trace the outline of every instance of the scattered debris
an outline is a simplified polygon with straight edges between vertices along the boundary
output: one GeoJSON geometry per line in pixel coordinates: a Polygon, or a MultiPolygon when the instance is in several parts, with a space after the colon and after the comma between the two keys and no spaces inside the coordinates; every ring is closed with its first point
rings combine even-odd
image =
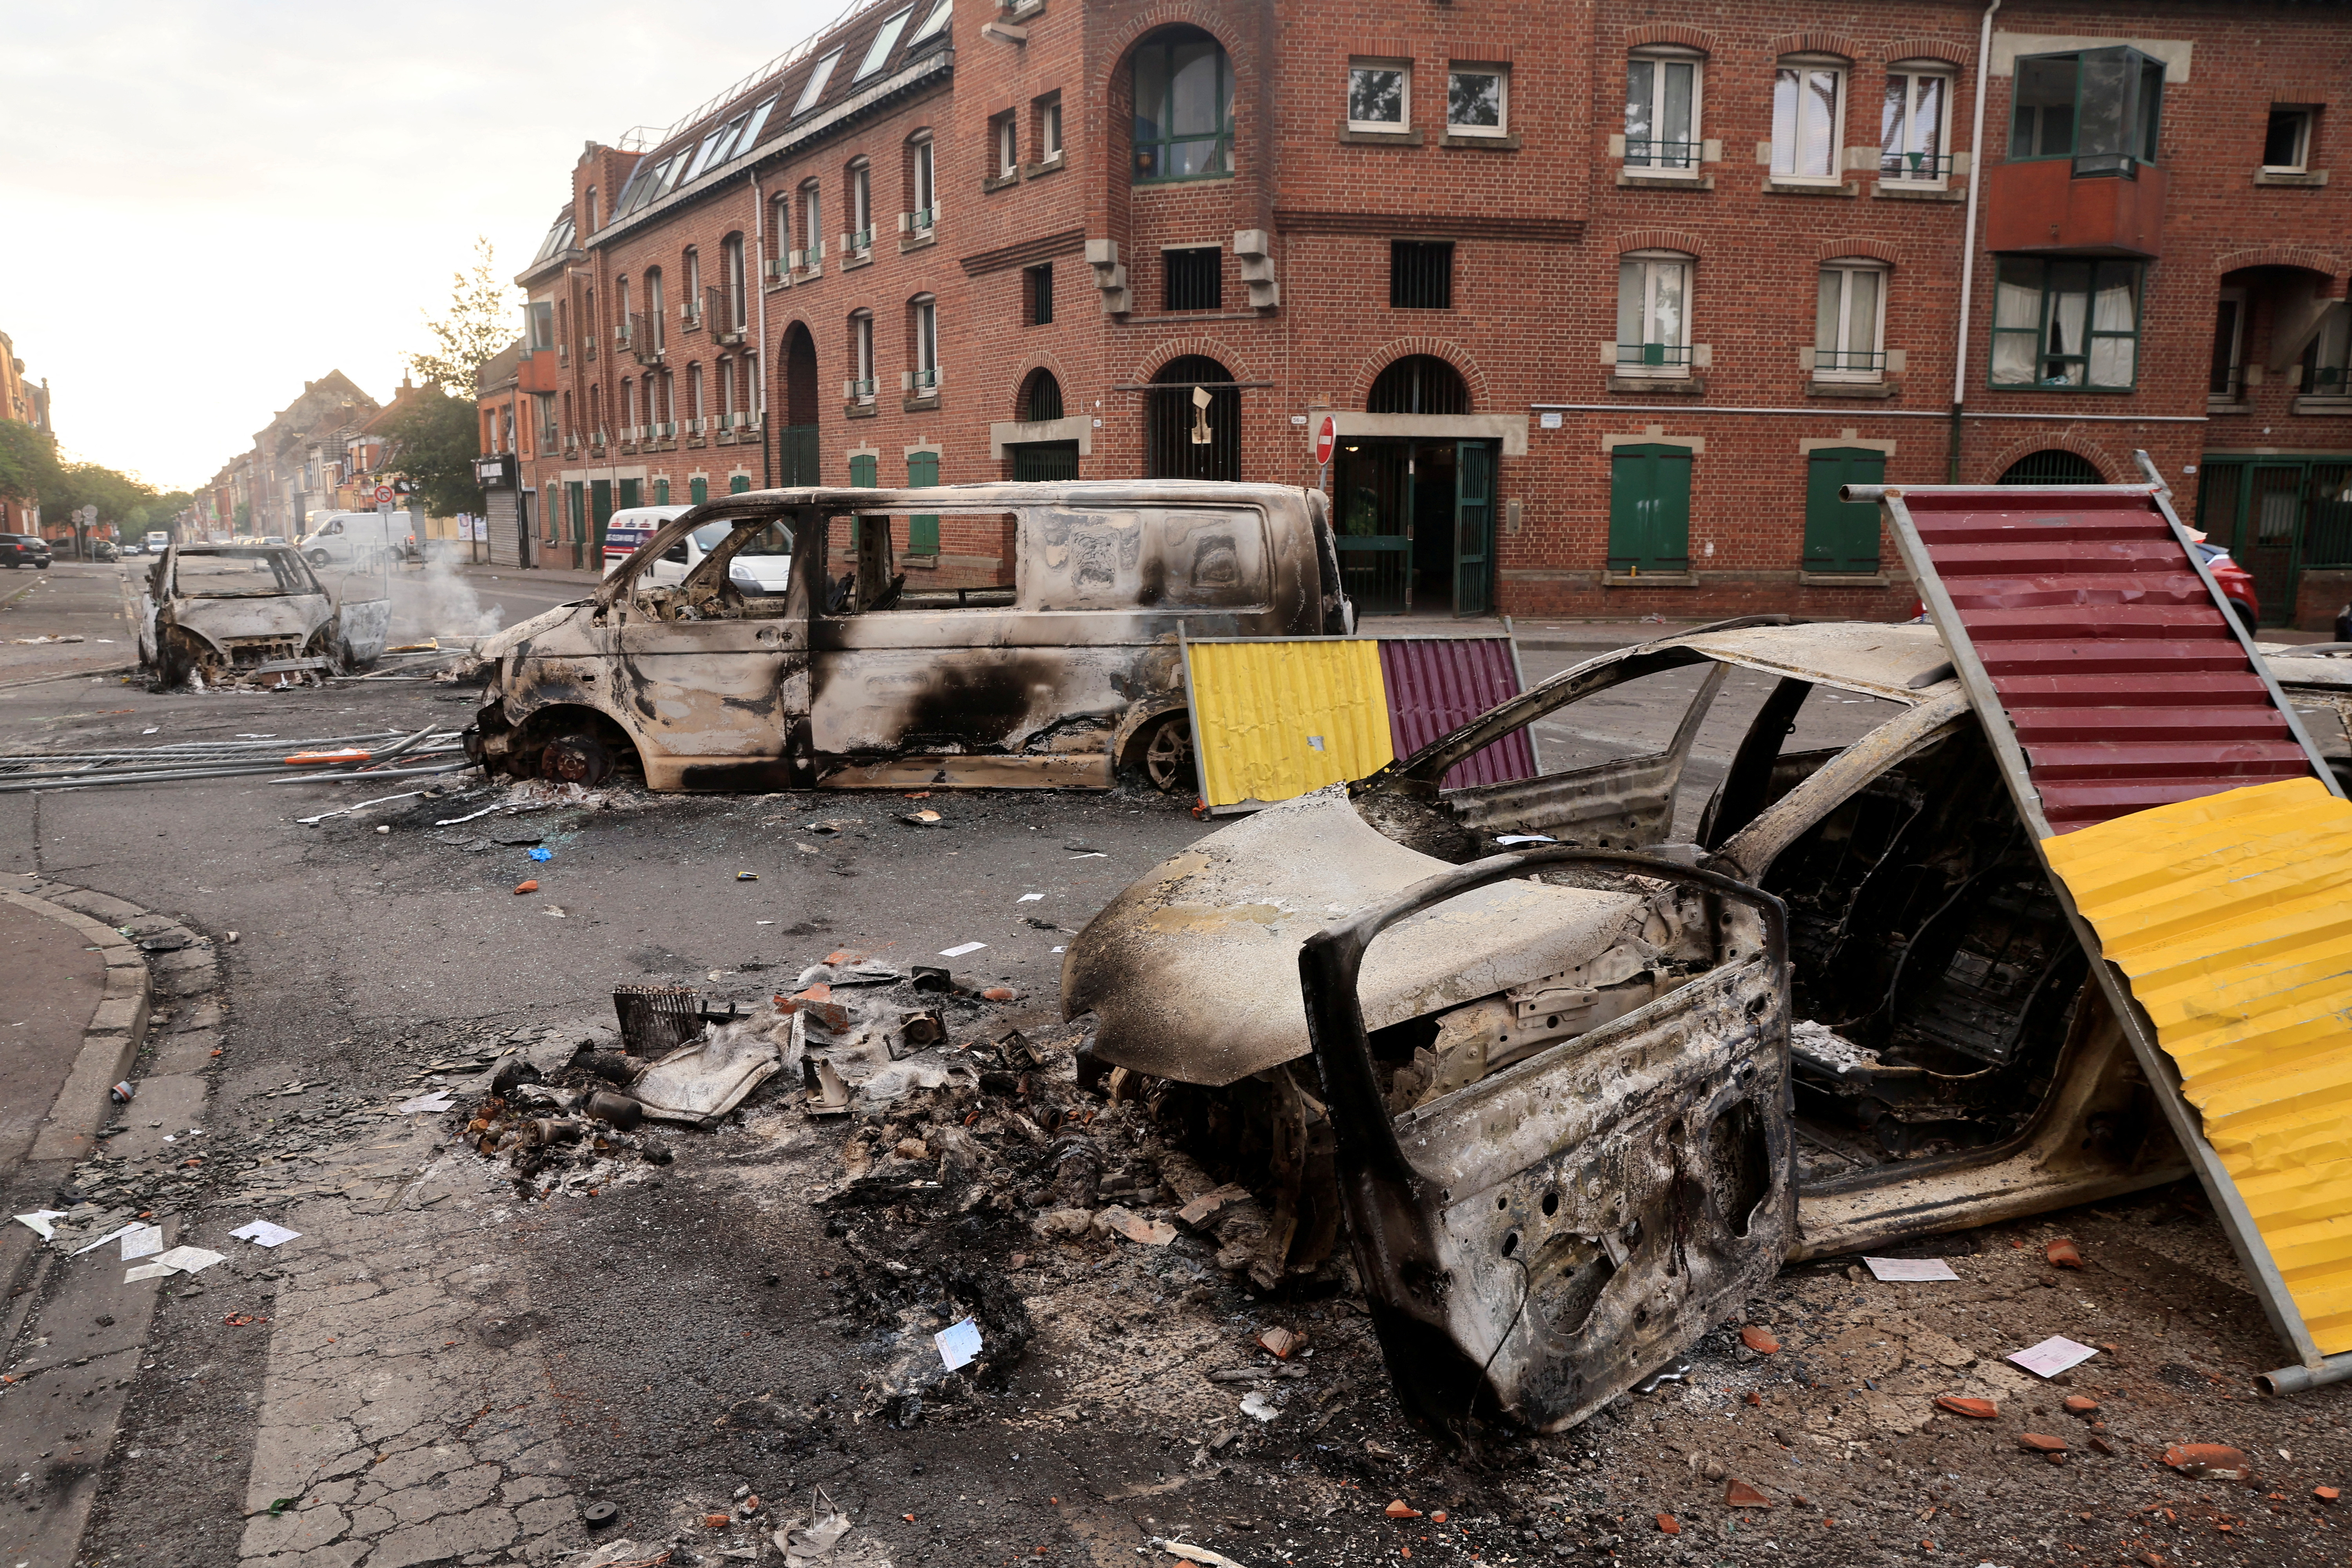
{"type": "Polygon", "coordinates": [[[520,896],[538,892],[541,884],[535,879],[527,879],[517,884],[513,889],[515,895],[520,896]]]}
{"type": "Polygon", "coordinates": [[[1748,1482],[1735,1478],[1728,1481],[1724,1500],[1726,1506],[1736,1508],[1771,1508],[1776,1506],[1772,1500],[1748,1482]]]}
{"type": "Polygon", "coordinates": [[[2242,1481],[2252,1479],[2253,1472],[2251,1457],[2242,1449],[2219,1444],[2186,1444],[2168,1447],[2163,1454],[2163,1463],[2192,1478],[2210,1479],[2242,1481]]]}
{"type": "Polygon", "coordinates": [[[951,958],[960,957],[986,948],[989,944],[983,942],[971,941],[940,951],[939,955],[951,958]]]}
{"type": "Polygon", "coordinates": [[[1994,1419],[1999,1414],[1997,1405],[1991,1400],[1969,1396],[1944,1395],[1937,1398],[1934,1403],[1940,1409],[1972,1419],[1994,1419]]]}
{"type": "Polygon", "coordinates": [[[1257,1333],[1255,1342],[1279,1360],[1286,1360],[1306,1342],[1306,1336],[1280,1327],[1270,1327],[1257,1333]]]}
{"type": "Polygon", "coordinates": [[[1154,1537],[1149,1542],[1150,1547],[1207,1568],[1247,1568],[1244,1564],[1218,1552],[1175,1539],[1154,1537]]]}
{"type": "Polygon", "coordinates": [[[1423,1518],[1423,1511],[1413,1508],[1401,1499],[1391,1500],[1384,1510],[1388,1518],[1398,1520],[1423,1518]]]}
{"type": "Polygon", "coordinates": [[[54,1222],[65,1217],[66,1211],[43,1209],[13,1216],[15,1220],[31,1228],[45,1242],[52,1239],[55,1230],[54,1222]]]}
{"type": "Polygon", "coordinates": [[[1881,1281],[1941,1281],[1957,1280],[1958,1276],[1946,1260],[1939,1258],[1910,1259],[1865,1257],[1862,1260],[1874,1278],[1881,1281]]]}
{"type": "Polygon", "coordinates": [[[2071,1238],[2060,1237],[2050,1240],[2045,1248],[2045,1259],[2053,1267],[2079,1269],[2084,1267],[2083,1259],[2075,1243],[2071,1238]]]}
{"type": "Polygon", "coordinates": [[[1777,1353],[1780,1348],[1780,1342],[1769,1331],[1757,1325],[1747,1325],[1740,1330],[1741,1342],[1749,1350],[1760,1354],[1777,1353]]]}
{"type": "Polygon", "coordinates": [[[2055,1376],[2100,1353],[2095,1348],[2084,1345],[2062,1336],[2053,1336],[2027,1349],[2011,1354],[2006,1359],[2046,1379],[2055,1376]]]}
{"type": "Polygon", "coordinates": [[[403,1102],[395,1107],[396,1113],[403,1114],[446,1112],[455,1108],[450,1097],[452,1090],[437,1089],[432,1092],[403,1102]]]}
{"type": "Polygon", "coordinates": [[[232,1237],[249,1241],[266,1248],[274,1248],[299,1237],[301,1233],[291,1230],[267,1220],[256,1219],[246,1226],[231,1231],[232,1237]]]}
{"type": "Polygon", "coordinates": [[[954,1372],[978,1359],[982,1348],[981,1331],[972,1319],[965,1318],[932,1336],[947,1371],[954,1372]]]}

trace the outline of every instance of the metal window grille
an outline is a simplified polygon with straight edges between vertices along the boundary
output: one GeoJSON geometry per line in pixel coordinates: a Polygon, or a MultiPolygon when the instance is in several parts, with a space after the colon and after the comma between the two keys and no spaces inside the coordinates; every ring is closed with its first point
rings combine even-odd
{"type": "Polygon", "coordinates": [[[1449,241],[1397,241],[1391,244],[1391,308],[1442,310],[1451,309],[1454,244],[1449,241]]]}
{"type": "Polygon", "coordinates": [[[1147,454],[1150,478],[1238,480],[1240,395],[1225,365],[1206,356],[1186,355],[1171,361],[1157,374],[1147,396],[1147,454]],[[1192,395],[1196,389],[1206,392],[1209,401],[1205,410],[1199,409],[1192,395]],[[1207,440],[1195,440],[1195,432],[1205,426],[1207,440]]]}
{"type": "Polygon", "coordinates": [[[1048,372],[1041,370],[1032,374],[1028,381],[1024,401],[1024,418],[1028,421],[1059,420],[1065,416],[1063,393],[1057,380],[1048,372]]]}
{"type": "Polygon", "coordinates": [[[1461,415],[1471,413],[1468,391],[1458,371],[1448,362],[1432,355],[1406,355],[1385,367],[1375,380],[1367,396],[1367,413],[1461,415]]]}
{"type": "Polygon", "coordinates": [[[1207,310],[1222,309],[1223,253],[1219,247],[1198,247],[1163,251],[1164,288],[1164,309],[1170,311],[1207,310]]]}
{"type": "Polygon", "coordinates": [[[1052,264],[1046,263],[1026,269],[1025,275],[1029,325],[1049,325],[1054,321],[1054,277],[1052,264]]]}
{"type": "Polygon", "coordinates": [[[2085,458],[2065,449],[2047,449],[2028,454],[2005,470],[1998,482],[2006,485],[2098,485],[2106,482],[2095,466],[2085,458]]]}

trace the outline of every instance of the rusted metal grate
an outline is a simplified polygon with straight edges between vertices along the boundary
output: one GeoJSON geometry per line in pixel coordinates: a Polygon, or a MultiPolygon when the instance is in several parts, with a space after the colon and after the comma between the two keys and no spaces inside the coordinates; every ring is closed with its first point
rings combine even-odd
{"type": "Polygon", "coordinates": [[[1885,491],[1898,540],[1969,686],[1973,660],[2012,728],[2050,833],[2063,833],[2153,806],[2320,772],[2273,688],[2147,485],[2103,487],[1899,488],[1885,491]]]}

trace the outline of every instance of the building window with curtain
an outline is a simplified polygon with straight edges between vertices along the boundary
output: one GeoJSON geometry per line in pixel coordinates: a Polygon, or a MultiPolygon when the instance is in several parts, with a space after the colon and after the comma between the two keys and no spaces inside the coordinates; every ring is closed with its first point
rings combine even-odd
{"type": "Polygon", "coordinates": [[[940,370],[938,358],[937,324],[937,304],[934,297],[926,293],[910,301],[908,315],[909,350],[913,363],[908,374],[908,387],[913,398],[935,397],[940,384],[940,370]]]}
{"type": "Polygon", "coordinates": [[[1138,47],[1132,58],[1133,126],[1133,176],[1139,184],[1228,175],[1233,172],[1233,73],[1225,51],[1213,37],[1197,27],[1182,26],[1158,33],[1138,47]]]}
{"type": "Polygon", "coordinates": [[[1702,59],[1692,50],[1645,49],[1629,58],[1624,126],[1624,157],[1627,169],[1674,174],[1696,174],[1703,160],[1699,124],[1702,59]]]}
{"type": "Polygon", "coordinates": [[[1689,310],[1691,258],[1670,252],[1633,252],[1621,258],[1616,357],[1617,374],[1685,378],[1690,374],[1689,310]]]}
{"type": "Polygon", "coordinates": [[[2052,390],[2126,392],[2135,386],[2142,263],[2118,260],[2046,260],[2005,256],[1999,261],[1989,377],[1992,385],[2052,390]]]}
{"type": "Polygon", "coordinates": [[[1939,186],[1948,182],[1953,168],[1948,147],[1952,78],[1948,68],[1899,62],[1889,70],[1882,110],[1880,178],[1885,181],[1939,186]]]}
{"type": "Polygon", "coordinates": [[[1812,369],[1816,381],[1878,382],[1884,379],[1885,358],[1883,338],[1886,269],[1877,263],[1848,260],[1824,264],[1818,285],[1816,337],[1812,369]]]}
{"type": "Polygon", "coordinates": [[[1843,61],[1822,58],[1797,57],[1783,60],[1777,68],[1772,103],[1771,174],[1777,180],[1829,182],[1838,180],[1842,122],[1847,70],[1843,61]]]}
{"type": "Polygon", "coordinates": [[[870,311],[861,310],[852,315],[850,321],[850,374],[846,402],[868,407],[875,403],[877,392],[875,376],[873,317],[870,311]]]}

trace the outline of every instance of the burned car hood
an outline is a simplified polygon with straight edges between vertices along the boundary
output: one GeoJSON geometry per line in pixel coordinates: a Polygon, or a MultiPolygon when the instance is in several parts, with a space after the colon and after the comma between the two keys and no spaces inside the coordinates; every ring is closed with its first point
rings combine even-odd
{"type": "MultiPolygon", "coordinates": [[[[1453,866],[1392,843],[1360,817],[1339,784],[1255,814],[1202,840],[1129,886],[1071,942],[1062,974],[1065,1016],[1097,1013],[1096,1054],[1117,1067],[1218,1088],[1309,1053],[1297,953],[1307,937],[1453,866]]],[[[1642,893],[1509,881],[1463,895],[1398,925],[1372,945],[1361,971],[1365,1022],[1375,1029],[1589,963],[1640,926],[1651,904],[1642,893]]]]}
{"type": "Polygon", "coordinates": [[[593,601],[586,597],[552,607],[482,639],[475,647],[478,665],[495,664],[521,644],[562,626],[593,601]]]}
{"type": "Polygon", "coordinates": [[[229,643],[257,638],[288,639],[299,644],[331,618],[335,607],[326,595],[307,594],[242,598],[173,597],[162,611],[169,622],[226,648],[229,643]]]}

